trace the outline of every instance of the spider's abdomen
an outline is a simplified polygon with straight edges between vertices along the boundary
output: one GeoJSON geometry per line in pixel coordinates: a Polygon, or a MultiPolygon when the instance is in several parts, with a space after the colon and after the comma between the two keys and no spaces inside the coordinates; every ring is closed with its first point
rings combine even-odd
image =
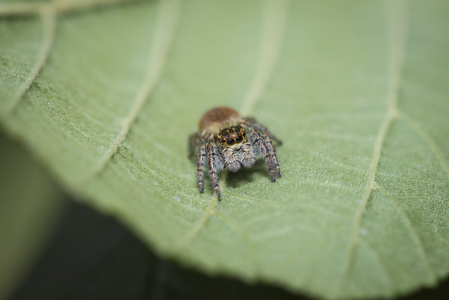
{"type": "Polygon", "coordinates": [[[204,114],[200,121],[199,126],[200,130],[205,130],[212,131],[216,129],[221,124],[225,122],[231,121],[240,117],[237,111],[231,108],[227,107],[221,107],[219,108],[215,108],[208,111],[204,114]]]}

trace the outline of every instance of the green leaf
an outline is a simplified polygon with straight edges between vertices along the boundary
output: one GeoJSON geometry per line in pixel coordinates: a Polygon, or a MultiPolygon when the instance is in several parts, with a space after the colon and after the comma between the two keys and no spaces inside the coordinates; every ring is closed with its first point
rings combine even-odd
{"type": "Polygon", "coordinates": [[[449,273],[449,128],[449,35],[449,6],[447,1],[350,1],[340,2],[294,1],[175,1],[115,3],[120,1],[4,2],[1,6],[0,67],[1,122],[5,130],[21,139],[66,187],[96,207],[121,219],[162,255],[213,274],[227,274],[249,281],[264,281],[324,298],[359,298],[390,297],[435,284],[449,273]],[[215,106],[232,106],[243,114],[255,117],[284,141],[277,149],[283,177],[271,184],[263,161],[252,168],[221,176],[222,201],[218,202],[209,183],[204,194],[199,194],[196,184],[196,165],[187,159],[187,137],[197,130],[198,121],[204,111],[215,106]]]}

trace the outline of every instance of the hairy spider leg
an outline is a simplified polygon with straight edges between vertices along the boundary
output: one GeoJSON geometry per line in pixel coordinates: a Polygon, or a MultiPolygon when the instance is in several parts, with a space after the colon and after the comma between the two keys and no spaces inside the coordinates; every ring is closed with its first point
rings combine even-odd
{"type": "Polygon", "coordinates": [[[275,173],[273,164],[272,159],[272,157],[267,149],[267,148],[258,130],[254,130],[253,134],[254,136],[254,143],[258,145],[261,150],[268,167],[270,174],[271,180],[273,181],[277,180],[275,178],[275,173]]]}
{"type": "Polygon", "coordinates": [[[219,187],[219,179],[217,174],[218,170],[217,171],[215,160],[216,162],[216,147],[212,143],[208,143],[206,148],[208,148],[206,150],[208,154],[208,158],[209,174],[215,191],[216,191],[219,200],[221,197],[221,193],[219,187]]]}
{"type": "Polygon", "coordinates": [[[282,143],[282,141],[277,138],[268,128],[261,124],[257,123],[257,122],[254,118],[250,117],[246,117],[242,119],[245,120],[247,124],[247,126],[249,126],[255,129],[255,130],[259,130],[259,131],[264,133],[274,141],[278,144],[281,145],[282,143]]]}
{"type": "Polygon", "coordinates": [[[205,143],[201,145],[198,152],[197,171],[198,185],[200,193],[203,193],[204,191],[204,169],[206,158],[206,145],[205,143]]]}
{"type": "Polygon", "coordinates": [[[276,152],[272,141],[270,137],[264,133],[259,133],[259,134],[262,138],[267,146],[267,147],[272,159],[272,161],[276,170],[276,173],[277,177],[281,177],[281,174],[276,152]]]}

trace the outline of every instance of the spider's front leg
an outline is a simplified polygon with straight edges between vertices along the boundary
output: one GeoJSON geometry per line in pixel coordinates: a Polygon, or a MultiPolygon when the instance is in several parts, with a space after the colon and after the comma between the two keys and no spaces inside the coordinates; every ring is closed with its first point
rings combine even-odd
{"type": "Polygon", "coordinates": [[[268,135],[263,132],[260,132],[259,134],[262,138],[267,147],[269,153],[270,153],[273,165],[276,170],[276,173],[277,177],[281,177],[281,174],[276,152],[271,139],[268,135]]]}
{"type": "Polygon", "coordinates": [[[216,160],[220,158],[216,158],[216,148],[214,144],[210,143],[208,143],[206,148],[208,148],[206,150],[208,154],[208,160],[209,174],[215,191],[219,200],[221,197],[221,192],[219,186],[219,179],[217,173],[219,171],[217,168],[216,160]]]}
{"type": "Polygon", "coordinates": [[[200,193],[203,193],[204,191],[204,169],[206,157],[206,144],[202,144],[199,149],[198,153],[197,170],[198,185],[200,193]]]}
{"type": "Polygon", "coordinates": [[[270,173],[271,180],[275,182],[276,179],[273,162],[272,160],[272,156],[267,147],[261,133],[257,130],[254,130],[254,143],[259,147],[266,162],[270,173]]]}

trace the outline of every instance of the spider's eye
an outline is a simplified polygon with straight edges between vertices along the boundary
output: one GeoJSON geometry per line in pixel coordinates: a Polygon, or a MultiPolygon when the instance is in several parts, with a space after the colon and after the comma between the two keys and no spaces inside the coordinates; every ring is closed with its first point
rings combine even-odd
{"type": "Polygon", "coordinates": [[[226,143],[226,139],[222,139],[221,141],[222,143],[226,143]]]}
{"type": "Polygon", "coordinates": [[[237,136],[235,140],[238,144],[239,143],[243,140],[242,136],[237,136]]]}
{"type": "Polygon", "coordinates": [[[229,145],[233,145],[235,143],[234,139],[231,138],[227,140],[227,142],[229,145]]]}
{"type": "Polygon", "coordinates": [[[245,136],[247,134],[244,132],[243,131],[242,136],[245,136]]]}

